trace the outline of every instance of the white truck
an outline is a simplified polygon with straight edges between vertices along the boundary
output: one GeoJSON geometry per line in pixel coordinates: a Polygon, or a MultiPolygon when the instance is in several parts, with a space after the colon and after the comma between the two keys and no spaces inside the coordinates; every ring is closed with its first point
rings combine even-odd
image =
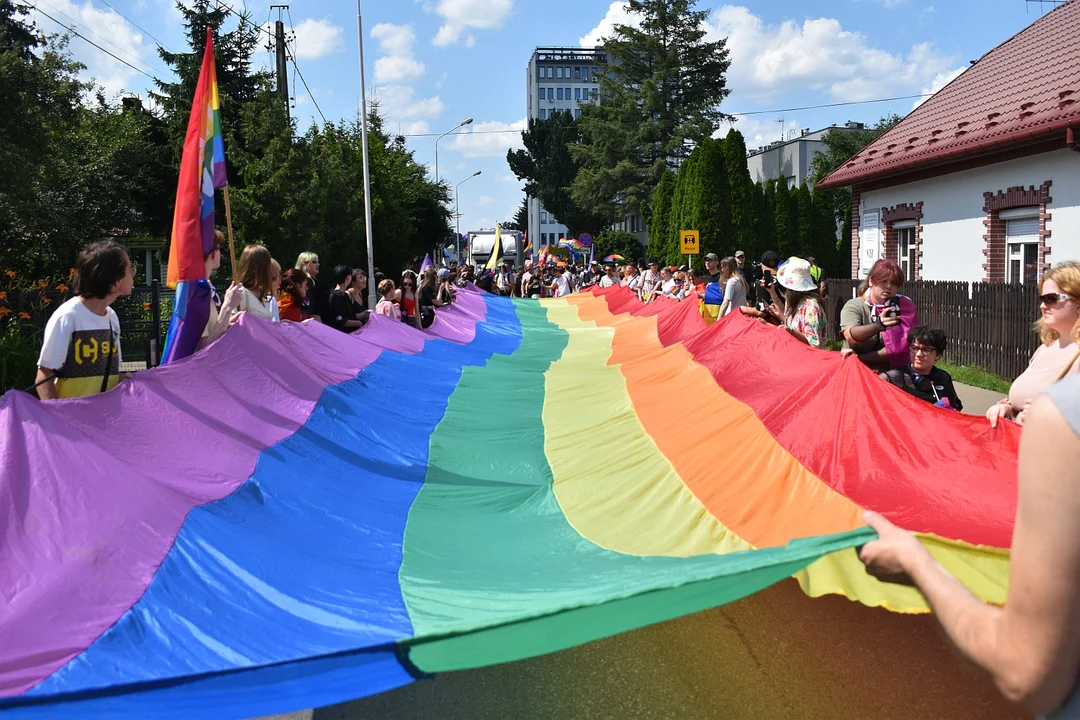
{"type": "MultiPolygon", "coordinates": [[[[475,266],[485,266],[489,261],[495,241],[496,233],[494,229],[474,231],[467,233],[466,258],[475,266]]],[[[523,250],[523,233],[519,231],[502,229],[500,233],[500,240],[501,248],[500,257],[516,268],[524,263],[523,250]]]]}

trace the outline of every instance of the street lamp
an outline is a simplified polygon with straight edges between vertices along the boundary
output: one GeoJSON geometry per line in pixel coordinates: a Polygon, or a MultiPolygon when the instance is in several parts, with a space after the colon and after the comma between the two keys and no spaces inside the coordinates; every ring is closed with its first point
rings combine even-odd
{"type": "Polygon", "coordinates": [[[450,130],[449,130],[438,137],[435,144],[435,161],[436,183],[438,184],[440,180],[438,154],[438,142],[444,137],[473,122],[473,118],[469,117],[450,130]]]}
{"type": "Polygon", "coordinates": [[[455,247],[460,263],[460,241],[461,237],[460,230],[460,218],[458,196],[458,189],[460,185],[469,180],[480,175],[482,171],[478,170],[473,174],[468,177],[457,184],[454,191],[455,205],[456,233],[455,247]]]}

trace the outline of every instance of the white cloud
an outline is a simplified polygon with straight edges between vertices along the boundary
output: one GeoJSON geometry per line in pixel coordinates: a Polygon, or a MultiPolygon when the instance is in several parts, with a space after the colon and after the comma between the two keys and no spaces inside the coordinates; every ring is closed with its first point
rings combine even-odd
{"type": "Polygon", "coordinates": [[[475,38],[466,31],[473,29],[484,30],[497,29],[501,27],[512,9],[512,0],[439,0],[433,5],[425,5],[425,9],[432,10],[443,18],[443,22],[432,41],[434,45],[441,47],[461,43],[471,48],[475,43],[475,38]]]}
{"type": "MultiPolygon", "coordinates": [[[[835,99],[843,101],[863,100],[895,94],[915,93],[955,67],[957,59],[943,53],[928,43],[915,44],[907,55],[895,54],[874,47],[864,35],[844,29],[839,21],[833,18],[808,19],[799,24],[793,20],[770,26],[744,6],[722,5],[703,23],[709,39],[727,38],[731,64],[726,80],[733,96],[725,105],[734,108],[740,98],[748,102],[772,100],[781,95],[807,91],[827,92],[835,99]]],[[[610,4],[604,18],[579,41],[584,46],[593,46],[602,38],[611,35],[615,24],[640,25],[640,17],[624,12],[629,3],[618,1],[610,4]]]]}
{"type": "Polygon", "coordinates": [[[427,98],[417,98],[414,90],[411,86],[403,85],[386,85],[377,88],[374,100],[378,101],[381,110],[385,117],[395,122],[410,121],[436,117],[444,111],[445,105],[438,96],[427,98]]]}
{"type": "Polygon", "coordinates": [[[380,23],[371,30],[371,37],[379,41],[379,51],[384,55],[375,61],[375,82],[380,83],[397,83],[418,78],[424,74],[425,66],[414,57],[415,34],[411,25],[397,25],[390,23],[380,23]]]}
{"type": "Polygon", "coordinates": [[[470,158],[493,157],[504,157],[509,149],[523,149],[521,132],[526,126],[526,119],[510,123],[494,121],[477,123],[471,126],[467,130],[454,135],[449,148],[460,153],[463,157],[470,158]]]}
{"type": "Polygon", "coordinates": [[[494,198],[487,195],[480,195],[475,199],[475,203],[481,207],[487,207],[493,205],[495,202],[494,198]]]}
{"type": "Polygon", "coordinates": [[[806,90],[828,91],[835,99],[846,101],[867,99],[916,90],[957,62],[928,43],[916,44],[906,57],[873,47],[861,33],[844,30],[838,20],[831,18],[806,19],[802,24],[790,21],[775,25],[767,25],[746,7],[726,5],[714,12],[707,24],[712,38],[727,37],[731,63],[727,84],[745,98],[768,99],[781,94],[806,90]]]}
{"type": "Polygon", "coordinates": [[[927,100],[928,96],[938,92],[967,69],[960,67],[951,71],[937,74],[929,85],[921,89],[922,94],[927,96],[916,100],[912,107],[913,110],[927,100]]]}
{"type": "MultiPolygon", "coordinates": [[[[160,75],[159,69],[147,62],[153,55],[154,45],[117,13],[94,8],[89,1],[81,5],[70,0],[50,0],[47,12],[61,22],[75,21],[81,34],[126,61],[152,75],[160,75]]],[[[75,59],[87,66],[79,75],[84,81],[93,78],[103,89],[108,99],[123,91],[139,91],[150,85],[150,80],[125,64],[78,38],[73,38],[69,48],[75,59]]],[[[47,33],[70,33],[69,29],[36,12],[32,12],[31,16],[37,26],[47,33]]]]}
{"type": "Polygon", "coordinates": [[[343,45],[343,28],[332,23],[329,18],[321,20],[309,19],[302,20],[294,29],[295,37],[293,44],[293,51],[297,59],[317,59],[341,49],[343,45]]]}
{"type": "Polygon", "coordinates": [[[582,47],[595,47],[601,44],[604,40],[613,36],[615,25],[627,25],[633,27],[640,27],[640,15],[627,13],[629,3],[624,0],[617,0],[610,4],[604,18],[588,33],[578,41],[582,47]]]}

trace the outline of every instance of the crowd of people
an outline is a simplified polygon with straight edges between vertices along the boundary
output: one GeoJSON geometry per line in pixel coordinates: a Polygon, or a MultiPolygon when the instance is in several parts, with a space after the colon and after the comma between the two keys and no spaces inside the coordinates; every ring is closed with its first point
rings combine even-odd
{"type": "MultiPolygon", "coordinates": [[[[482,290],[507,297],[560,297],[592,287],[626,287],[643,303],[666,301],[695,302],[706,324],[737,312],[775,327],[813,348],[827,348],[826,284],[814,258],[790,257],[784,262],[776,252],[765,252],[759,262],[748,264],[742,250],[723,259],[711,253],[704,256],[704,269],[635,262],[539,263],[527,259],[519,269],[502,262],[493,270],[462,266],[406,268],[397,279],[376,271],[374,281],[378,299],[373,309],[368,307],[366,271],[340,264],[332,270],[332,282],[323,280],[319,255],[304,251],[285,272],[264,245],[254,244],[243,248],[232,285],[220,296],[213,290],[207,323],[197,350],[221,337],[242,313],[276,322],[320,322],[346,333],[362,328],[374,312],[425,330],[435,321],[436,309],[454,304],[458,289],[472,283],[482,290]]],[[[37,391],[43,399],[80,396],[104,391],[118,384],[121,359],[119,320],[110,306],[116,298],[132,292],[132,267],[124,247],[114,242],[98,242],[87,247],[77,258],[75,296],[59,307],[47,324],[38,366],[37,391]]],[[[840,310],[841,356],[862,362],[884,380],[918,398],[942,407],[963,410],[950,374],[937,366],[949,343],[943,330],[919,324],[916,304],[902,293],[904,273],[894,261],[878,260],[855,296],[840,310]]],[[[1080,299],[1080,263],[1065,263],[1050,270],[1040,281],[1041,318],[1037,327],[1042,342],[1025,372],[1014,381],[1010,393],[986,413],[992,426],[1004,419],[1022,424],[1031,401],[1057,381],[1080,372],[1080,299]]],[[[211,251],[204,258],[207,279],[219,269],[224,236],[218,231],[211,251]]]]}

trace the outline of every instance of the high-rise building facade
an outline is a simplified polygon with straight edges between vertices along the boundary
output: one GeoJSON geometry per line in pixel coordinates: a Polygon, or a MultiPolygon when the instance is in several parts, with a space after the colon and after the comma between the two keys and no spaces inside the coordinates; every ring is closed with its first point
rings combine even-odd
{"type": "MultiPolygon", "coordinates": [[[[602,48],[587,49],[579,48],[539,47],[532,53],[527,72],[527,115],[529,119],[547,119],[554,111],[567,111],[579,117],[582,104],[597,102],[599,95],[598,74],[606,59],[602,48]]],[[[555,243],[567,236],[568,228],[563,225],[534,198],[528,198],[528,234],[537,249],[555,243]]]]}

